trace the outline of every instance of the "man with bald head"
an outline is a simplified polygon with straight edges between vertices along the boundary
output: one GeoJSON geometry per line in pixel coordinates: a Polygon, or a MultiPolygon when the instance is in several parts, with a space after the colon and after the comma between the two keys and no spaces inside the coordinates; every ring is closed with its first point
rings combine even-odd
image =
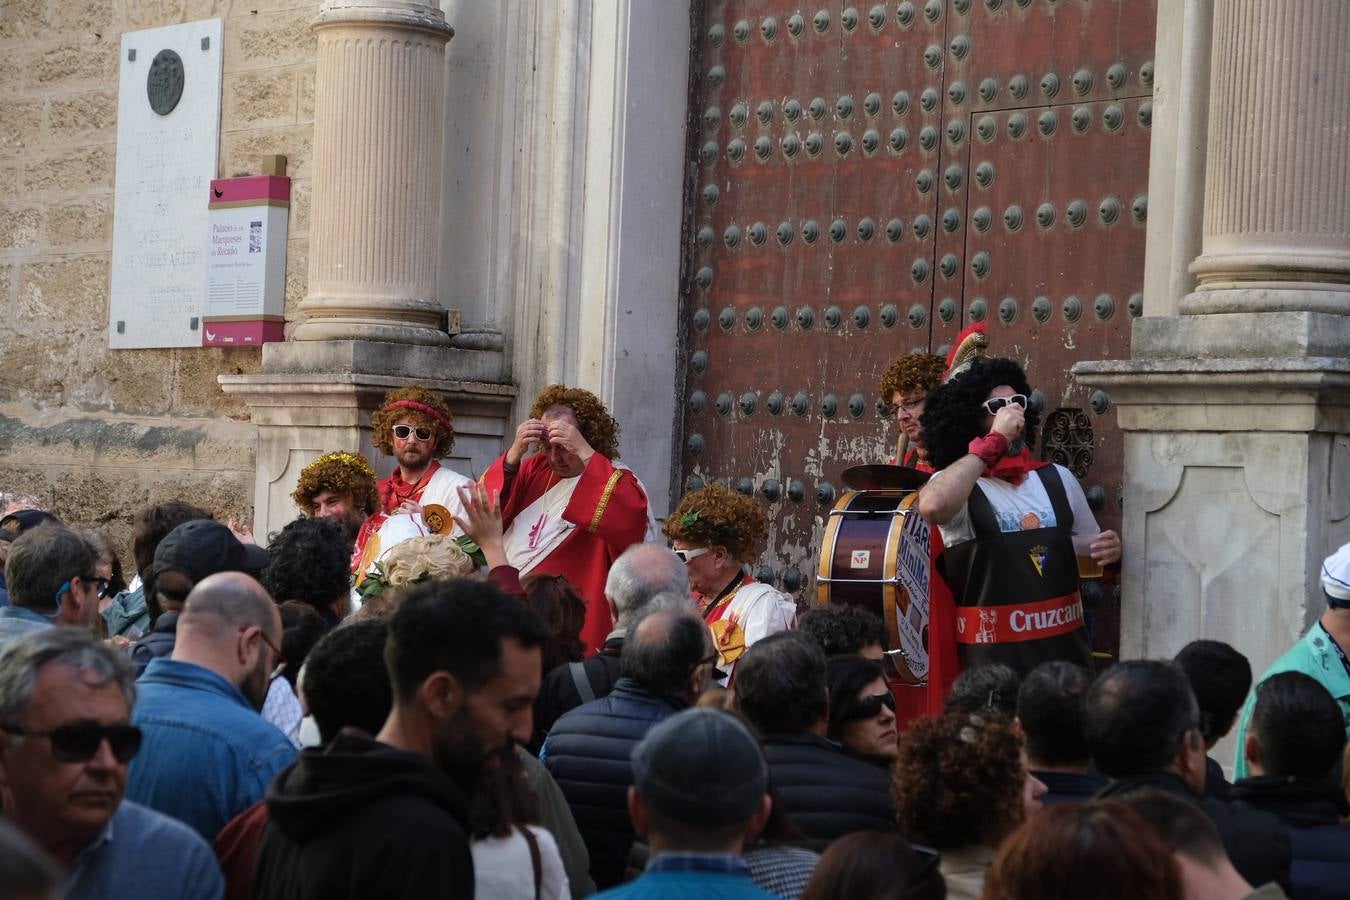
{"type": "Polygon", "coordinates": [[[622,676],[607,697],[574,708],[557,721],[546,740],[540,757],[563,791],[591,857],[591,875],[602,890],[621,882],[635,833],[627,812],[628,790],[634,783],[631,752],[656,723],[692,705],[709,684],[713,664],[717,659],[707,627],[698,615],[689,610],[663,609],[647,614],[629,630],[621,654],[622,676]]]}
{"type": "Polygon", "coordinates": [[[269,676],[280,660],[281,622],[277,607],[258,581],[240,572],[224,572],[206,577],[190,591],[176,627],[177,638],[172,657],[153,659],[138,682],[139,696],[132,722],[144,732],[143,748],[131,767],[127,788],[128,798],[185,822],[210,842],[230,819],[262,798],[273,777],[296,759],[296,752],[284,734],[259,715],[269,685],[269,676]]]}

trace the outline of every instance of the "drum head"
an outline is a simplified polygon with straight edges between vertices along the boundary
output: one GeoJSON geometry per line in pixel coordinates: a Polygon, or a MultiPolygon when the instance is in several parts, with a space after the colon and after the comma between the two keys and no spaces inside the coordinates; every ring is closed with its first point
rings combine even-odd
{"type": "Polygon", "coordinates": [[[843,472],[842,479],[846,486],[854,490],[917,490],[927,482],[929,475],[912,468],[897,465],[877,464],[852,466],[843,472]]]}

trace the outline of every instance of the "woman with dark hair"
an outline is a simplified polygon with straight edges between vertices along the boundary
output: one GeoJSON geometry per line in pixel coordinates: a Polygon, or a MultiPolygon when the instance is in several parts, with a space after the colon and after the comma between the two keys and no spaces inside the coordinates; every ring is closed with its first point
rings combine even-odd
{"type": "Polygon", "coordinates": [[[299,698],[296,681],[310,651],[327,632],[326,624],[316,609],[304,601],[292,600],[281,604],[279,608],[283,631],[280,643],[281,656],[271,678],[261,715],[284,733],[295,747],[301,747],[300,726],[306,712],[299,698]]]}
{"type": "Polygon", "coordinates": [[[1167,845],[1143,817],[1121,801],[1053,806],[1022,825],[1002,845],[986,877],[982,900],[1077,900],[1089,894],[1094,900],[1182,900],[1185,896],[1180,870],[1167,845]]]}
{"type": "Polygon", "coordinates": [[[939,854],[931,848],[911,844],[903,837],[894,833],[856,832],[838,839],[825,851],[800,900],[946,900],[947,890],[938,866],[939,854]]]}
{"type": "Polygon", "coordinates": [[[920,718],[913,723],[900,745],[898,760],[892,768],[892,792],[900,833],[941,851],[940,867],[947,884],[948,895],[956,900],[979,900],[986,871],[1001,843],[1025,820],[1040,809],[1045,786],[1028,773],[1020,734],[1012,722],[995,714],[950,714],[935,718],[920,718]]]}
{"type": "MultiPolygon", "coordinates": [[[[541,672],[544,676],[561,665],[582,661],[584,654],[584,646],[580,637],[586,614],[585,602],[564,575],[533,574],[522,581],[524,602],[536,612],[549,627],[550,636],[541,647],[542,662],[541,672]]],[[[541,699],[536,697],[534,709],[534,734],[527,748],[533,754],[537,754],[546,736],[545,717],[541,715],[541,699]]]]}
{"type": "Polygon", "coordinates": [[[848,754],[885,767],[893,763],[898,754],[895,701],[880,664],[856,655],[840,655],[827,659],[827,680],[830,700],[827,737],[839,743],[848,754]]]}
{"type": "Polygon", "coordinates": [[[476,897],[490,897],[496,900],[570,900],[571,894],[568,879],[554,836],[540,825],[540,802],[530,785],[517,749],[513,746],[497,753],[487,761],[477,781],[470,812],[476,897]]]}

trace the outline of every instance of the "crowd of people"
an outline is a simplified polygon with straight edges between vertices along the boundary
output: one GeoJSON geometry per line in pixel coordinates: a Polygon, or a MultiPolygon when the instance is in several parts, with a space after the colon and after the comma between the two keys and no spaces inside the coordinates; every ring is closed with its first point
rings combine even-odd
{"type": "Polygon", "coordinates": [[[1031,388],[1013,361],[911,355],[887,373],[880,389],[910,440],[896,460],[934,473],[915,506],[932,528],[931,667],[924,684],[897,688],[895,633],[877,611],[836,603],[806,608],[749,575],[769,530],[762,504],[716,483],[688,493],[658,526],[639,478],[619,461],[619,426],[594,394],[556,385],[541,393],[504,452],[477,483],[440,464],[454,443],[453,413],[438,394],[416,386],[391,391],[373,417],[374,445],[393,459],[386,479],[359,453],[326,453],[302,471],[293,497],[300,515],[265,541],[189,502],[152,503],[133,516],[132,572],[104,533],[70,526],[36,497],[0,494],[0,896],[20,898],[484,898],[556,900],[586,896],[939,900],[1350,898],[1350,813],[1344,785],[1350,684],[1350,544],[1323,563],[1324,616],[1260,679],[1237,647],[1198,639],[1171,660],[1125,660],[1094,670],[1084,629],[1073,542],[1101,565],[1120,559],[1119,537],[1098,527],[1072,474],[1030,456],[1031,388]],[[1212,754],[1232,734],[1237,758],[1227,769],[1212,754]]]}

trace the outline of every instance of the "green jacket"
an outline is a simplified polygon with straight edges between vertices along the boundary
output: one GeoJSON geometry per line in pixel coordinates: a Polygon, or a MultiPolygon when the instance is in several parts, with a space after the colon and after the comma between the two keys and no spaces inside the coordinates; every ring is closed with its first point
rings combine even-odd
{"type": "MultiPolygon", "coordinates": [[[[1350,676],[1333,641],[1319,620],[1299,642],[1294,645],[1263,674],[1256,686],[1273,675],[1284,672],[1295,671],[1308,675],[1323,685],[1337,701],[1347,722],[1347,735],[1350,736],[1350,676]]],[[[1234,781],[1248,776],[1244,750],[1246,733],[1255,703],[1256,691],[1255,686],[1242,710],[1236,734],[1236,744],[1234,781]]]]}

